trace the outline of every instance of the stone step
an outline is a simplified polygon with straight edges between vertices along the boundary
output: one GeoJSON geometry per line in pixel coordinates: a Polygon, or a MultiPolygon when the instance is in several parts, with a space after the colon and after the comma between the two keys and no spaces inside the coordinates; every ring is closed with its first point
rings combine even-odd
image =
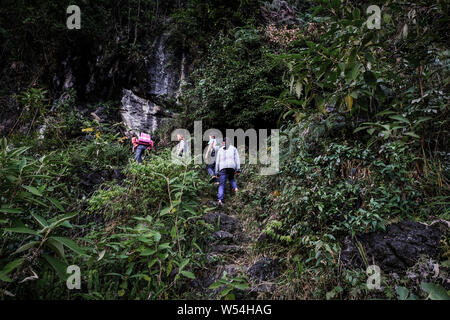
{"type": "Polygon", "coordinates": [[[238,228],[239,224],[238,220],[230,216],[223,213],[217,212],[213,212],[203,216],[204,221],[209,224],[215,226],[219,225],[219,229],[230,233],[234,233],[238,228]]]}

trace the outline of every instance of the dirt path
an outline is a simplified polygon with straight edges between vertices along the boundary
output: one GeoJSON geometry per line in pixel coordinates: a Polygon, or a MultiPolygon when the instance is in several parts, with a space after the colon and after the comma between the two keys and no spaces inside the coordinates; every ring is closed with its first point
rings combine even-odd
{"type": "Polygon", "coordinates": [[[274,285],[273,281],[280,273],[280,266],[276,259],[270,258],[270,253],[262,253],[257,251],[257,242],[260,231],[252,218],[243,216],[238,209],[233,207],[233,199],[230,199],[227,205],[218,207],[210,213],[206,214],[203,218],[205,222],[214,227],[207,249],[207,262],[204,272],[197,277],[192,284],[204,298],[219,298],[221,293],[228,288],[238,284],[238,288],[234,288],[233,293],[237,299],[255,299],[270,298],[274,285]],[[227,283],[215,289],[209,289],[209,286],[220,279],[224,279],[227,283]],[[248,289],[239,289],[242,283],[248,284],[248,289]]]}

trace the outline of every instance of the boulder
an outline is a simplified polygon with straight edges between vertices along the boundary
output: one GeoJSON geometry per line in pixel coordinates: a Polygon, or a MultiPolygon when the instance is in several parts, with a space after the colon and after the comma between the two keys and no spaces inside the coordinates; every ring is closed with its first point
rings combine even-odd
{"type": "MultiPolygon", "coordinates": [[[[356,237],[363,247],[369,264],[375,263],[385,272],[396,272],[403,271],[412,266],[419,260],[420,256],[426,256],[434,259],[438,254],[440,245],[440,241],[444,233],[448,231],[448,226],[440,223],[429,225],[417,222],[407,220],[397,223],[388,225],[385,231],[381,231],[358,235],[356,237]]],[[[344,265],[351,267],[364,268],[363,260],[354,241],[349,236],[344,239],[343,248],[341,255],[341,260],[344,265]]]]}
{"type": "Polygon", "coordinates": [[[254,264],[247,270],[247,274],[251,277],[260,281],[265,281],[272,280],[278,277],[281,272],[281,268],[280,264],[278,260],[265,257],[259,260],[254,264]]]}
{"type": "Polygon", "coordinates": [[[204,216],[203,218],[206,223],[210,224],[215,226],[219,224],[220,231],[221,230],[222,230],[226,232],[232,233],[236,231],[238,226],[238,222],[236,219],[229,216],[223,213],[215,212],[214,213],[210,213],[204,216]]]}
{"type": "Polygon", "coordinates": [[[135,95],[131,90],[123,89],[123,96],[121,102],[122,103],[120,113],[127,130],[137,134],[142,131],[147,132],[153,132],[164,122],[168,121],[173,115],[173,114],[163,111],[159,106],[152,102],[135,95]]]}
{"type": "Polygon", "coordinates": [[[213,238],[218,242],[232,242],[234,238],[233,234],[230,234],[232,233],[225,231],[221,230],[219,231],[218,231],[213,234],[213,238]]]}

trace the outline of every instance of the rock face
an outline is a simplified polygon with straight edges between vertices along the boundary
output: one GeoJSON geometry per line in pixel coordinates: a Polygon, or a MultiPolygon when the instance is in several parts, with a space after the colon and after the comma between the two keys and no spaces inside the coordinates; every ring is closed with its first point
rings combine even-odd
{"type": "Polygon", "coordinates": [[[150,101],[137,96],[132,91],[124,89],[123,92],[123,96],[121,101],[122,105],[120,111],[121,116],[124,123],[128,130],[136,134],[142,131],[148,132],[152,132],[158,128],[163,122],[168,120],[172,115],[171,113],[163,112],[159,106],[150,101]]]}
{"type": "MultiPolygon", "coordinates": [[[[448,226],[438,223],[428,226],[418,222],[410,221],[403,221],[399,223],[388,225],[385,232],[374,232],[357,236],[358,241],[362,244],[369,264],[375,263],[380,267],[383,272],[399,272],[411,267],[418,261],[420,256],[423,255],[433,258],[437,256],[441,238],[445,232],[448,232],[448,226]]],[[[344,239],[344,245],[341,254],[341,260],[346,266],[362,268],[364,265],[363,260],[356,245],[350,237],[344,239]]]]}
{"type": "Polygon", "coordinates": [[[258,261],[247,270],[247,274],[253,278],[261,281],[265,281],[274,279],[279,276],[281,271],[281,267],[277,260],[269,258],[263,258],[258,261]]]}
{"type": "Polygon", "coordinates": [[[181,92],[181,86],[185,78],[185,74],[188,67],[186,60],[186,56],[184,52],[173,52],[168,49],[168,41],[170,37],[170,33],[163,33],[160,37],[155,39],[147,54],[147,58],[145,59],[146,73],[145,90],[147,94],[158,96],[162,96],[177,97],[181,92]]]}
{"type": "Polygon", "coordinates": [[[53,77],[52,85],[55,101],[70,90],[75,90],[77,97],[81,103],[96,104],[100,102],[111,100],[121,100],[120,115],[128,130],[134,132],[145,131],[152,132],[171,116],[162,112],[177,103],[177,99],[181,93],[181,89],[185,79],[190,70],[191,60],[182,42],[175,46],[168,46],[172,39],[172,33],[160,31],[154,34],[147,35],[144,41],[145,46],[138,58],[130,59],[124,59],[117,47],[123,39],[117,38],[115,43],[89,43],[84,50],[72,50],[61,64],[53,77]]]}

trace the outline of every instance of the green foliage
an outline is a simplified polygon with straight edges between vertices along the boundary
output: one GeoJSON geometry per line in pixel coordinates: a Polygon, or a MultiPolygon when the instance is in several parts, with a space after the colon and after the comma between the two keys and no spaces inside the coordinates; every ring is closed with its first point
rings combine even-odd
{"type": "MultiPolygon", "coordinates": [[[[363,123],[354,133],[366,129],[370,136],[376,134],[385,139],[391,138],[416,141],[421,138],[431,141],[433,133],[439,136],[442,130],[442,122],[448,111],[448,97],[441,91],[434,88],[444,86],[448,77],[449,65],[447,59],[435,60],[435,56],[447,56],[447,50],[438,42],[430,46],[430,38],[437,40],[430,24],[434,24],[424,13],[418,14],[417,10],[427,7],[424,1],[413,6],[406,15],[399,4],[390,4],[383,6],[384,24],[380,30],[369,30],[365,24],[357,4],[348,3],[345,7],[339,2],[325,1],[315,8],[311,23],[318,23],[323,27],[319,33],[302,32],[302,37],[288,53],[276,56],[286,64],[289,76],[286,82],[291,95],[279,97],[280,102],[287,110],[284,117],[293,115],[298,123],[315,112],[329,118],[339,112],[355,125],[355,120],[362,119],[376,120],[363,123]],[[396,15],[398,20],[412,23],[407,19],[413,15],[415,19],[422,19],[424,24],[414,21],[416,25],[413,34],[417,37],[414,41],[414,47],[428,46],[429,50],[416,50],[409,46],[410,42],[398,37],[395,25],[386,17],[396,15]],[[392,56],[386,53],[393,51],[392,56]]],[[[445,19],[443,15],[445,5],[436,4],[432,10],[434,15],[445,19]]]]}
{"type": "Polygon", "coordinates": [[[10,223],[13,218],[20,217],[21,213],[32,212],[38,213],[47,211],[66,212],[62,202],[54,197],[64,193],[64,188],[56,181],[65,174],[67,167],[63,165],[54,167],[55,156],[51,154],[37,159],[24,155],[28,150],[27,146],[15,149],[8,147],[7,140],[3,137],[0,155],[0,163],[1,207],[0,211],[3,215],[2,223],[10,223]]]}
{"type": "MultiPolygon", "coordinates": [[[[422,282],[421,287],[424,292],[429,295],[425,299],[436,300],[450,300],[450,296],[448,292],[441,285],[432,283],[422,282]]],[[[406,288],[398,285],[397,290],[397,296],[398,300],[418,300],[418,297],[412,293],[406,288]]]]}
{"type": "Polygon", "coordinates": [[[219,298],[227,300],[236,300],[235,293],[236,291],[249,289],[248,280],[244,277],[235,277],[230,279],[227,272],[225,270],[220,278],[215,282],[209,286],[209,289],[220,289],[219,298]]]}
{"type": "MultiPolygon", "coordinates": [[[[21,298],[148,299],[191,298],[189,284],[205,266],[204,241],[210,230],[200,218],[204,213],[199,200],[207,191],[201,168],[192,164],[178,165],[172,162],[169,150],[147,153],[143,165],[128,162],[132,154],[119,125],[84,119],[75,106],[77,94],[73,89],[50,110],[45,78],[57,69],[57,56],[85,42],[100,43],[106,55],[118,55],[129,63],[142,61],[152,36],[167,27],[171,49],[189,50],[195,69],[179,100],[183,109],[178,119],[189,127],[193,120],[203,119],[205,126],[218,128],[275,126],[277,121],[284,126],[281,131],[280,173],[275,176],[258,176],[256,166],[244,166],[241,192],[233,201],[239,211],[249,215],[273,241],[257,247],[283,257],[288,267],[276,284],[283,297],[335,299],[378,297],[405,299],[448,299],[448,292],[437,284],[425,283],[414,294],[404,286],[393,285],[383,276],[383,292],[371,293],[366,286],[367,275],[361,270],[349,270],[339,265],[339,255],[344,237],[383,229],[387,224],[407,218],[422,220],[437,217],[448,220],[450,168],[448,146],[450,53],[443,39],[448,32],[448,3],[424,0],[409,3],[375,1],[371,4],[383,5],[382,29],[367,30],[365,7],[356,1],[307,1],[300,6],[318,5],[309,11],[270,17],[274,22],[303,21],[294,29],[283,29],[291,39],[281,46],[276,43],[277,31],[270,36],[255,21],[262,3],[255,1],[210,1],[190,0],[181,2],[145,0],[118,2],[102,0],[83,7],[82,29],[76,33],[67,32],[60,15],[69,3],[38,1],[32,7],[8,0],[0,8],[2,49],[1,63],[22,76],[15,82],[3,75],[1,93],[18,92],[17,104],[23,107],[15,126],[25,128],[26,139],[18,135],[2,140],[0,155],[0,293],[21,298]],[[111,181],[84,189],[79,183],[89,173],[121,168],[127,177],[122,181],[111,181]],[[61,280],[66,278],[65,268],[69,262],[81,265],[83,290],[69,293],[61,280]],[[36,137],[37,125],[45,125],[44,136],[36,137]],[[30,73],[36,74],[30,86],[30,73]]],[[[219,289],[221,298],[234,299],[239,291],[248,289],[247,279],[240,277],[232,279],[225,275],[209,288],[219,289]]],[[[117,119],[117,103],[102,103],[107,117],[117,119]]],[[[280,1],[263,4],[263,9],[279,13],[283,9],[280,1]]]]}
{"type": "Polygon", "coordinates": [[[421,285],[422,289],[428,293],[428,295],[427,299],[436,300],[450,300],[450,295],[442,286],[437,284],[429,283],[422,282],[421,285]]]}
{"type": "Polygon", "coordinates": [[[34,129],[36,128],[36,124],[42,121],[48,106],[47,91],[42,88],[30,88],[24,91],[17,95],[17,99],[22,106],[22,110],[13,128],[28,125],[27,136],[34,129]]]}
{"type": "Polygon", "coordinates": [[[203,222],[199,218],[202,214],[198,201],[199,193],[205,184],[199,176],[198,171],[193,169],[189,163],[184,166],[173,164],[170,159],[170,152],[166,151],[157,156],[153,156],[143,165],[132,164],[129,170],[125,187],[112,187],[107,191],[98,191],[89,201],[92,212],[99,212],[98,208],[107,203],[114,197],[112,206],[102,210],[108,213],[121,205],[125,205],[121,219],[123,223],[126,214],[133,214],[131,223],[117,227],[118,231],[111,235],[102,231],[90,233],[89,237],[95,244],[97,254],[101,253],[97,262],[93,262],[92,267],[108,276],[100,280],[97,285],[89,286],[89,293],[83,294],[84,298],[96,298],[100,297],[138,299],[158,299],[170,297],[178,287],[191,279],[195,279],[194,269],[200,267],[204,257],[200,246],[206,234],[203,222]]]}
{"type": "Polygon", "coordinates": [[[187,87],[183,99],[185,107],[183,115],[185,122],[190,124],[193,120],[202,119],[205,125],[212,127],[221,128],[260,126],[264,123],[270,126],[275,122],[281,109],[277,106],[265,102],[263,96],[277,94],[281,91],[281,65],[270,57],[268,49],[259,41],[258,31],[252,28],[236,29],[234,37],[220,37],[212,42],[209,47],[209,52],[204,64],[195,71],[191,77],[193,84],[187,87]]]}
{"type": "MultiPolygon", "coordinates": [[[[89,200],[89,206],[86,213],[97,213],[95,214],[104,213],[108,217],[112,217],[117,215],[125,209],[124,206],[125,204],[119,201],[121,196],[127,194],[127,189],[123,187],[117,185],[113,185],[107,189],[101,189],[97,190],[94,194],[89,200]]],[[[131,205],[128,206],[131,207],[131,205]]]]}
{"type": "Polygon", "coordinates": [[[253,19],[258,11],[258,1],[252,0],[227,1],[223,0],[188,0],[179,8],[170,15],[174,20],[174,30],[183,40],[194,56],[206,51],[211,38],[216,36],[220,33],[224,33],[232,29],[237,26],[245,25],[248,21],[253,19]],[[190,37],[186,35],[196,34],[196,37],[190,37]]]}
{"type": "MultiPolygon", "coordinates": [[[[68,196],[67,189],[62,186],[58,180],[65,174],[68,167],[52,154],[36,159],[25,154],[29,148],[23,147],[17,149],[8,147],[7,140],[3,137],[0,153],[0,179],[1,205],[0,209],[1,217],[0,221],[2,237],[1,264],[5,265],[0,273],[1,282],[13,282],[18,283],[24,275],[24,270],[32,266],[40,274],[44,273],[49,266],[53,267],[60,277],[64,280],[67,275],[64,266],[67,266],[67,257],[64,248],[68,248],[76,255],[85,255],[84,250],[68,237],[62,237],[62,227],[69,229],[74,227],[67,221],[75,217],[78,213],[66,213],[66,203],[63,199],[68,196]]],[[[16,288],[20,291],[20,285],[16,288]]]]}

